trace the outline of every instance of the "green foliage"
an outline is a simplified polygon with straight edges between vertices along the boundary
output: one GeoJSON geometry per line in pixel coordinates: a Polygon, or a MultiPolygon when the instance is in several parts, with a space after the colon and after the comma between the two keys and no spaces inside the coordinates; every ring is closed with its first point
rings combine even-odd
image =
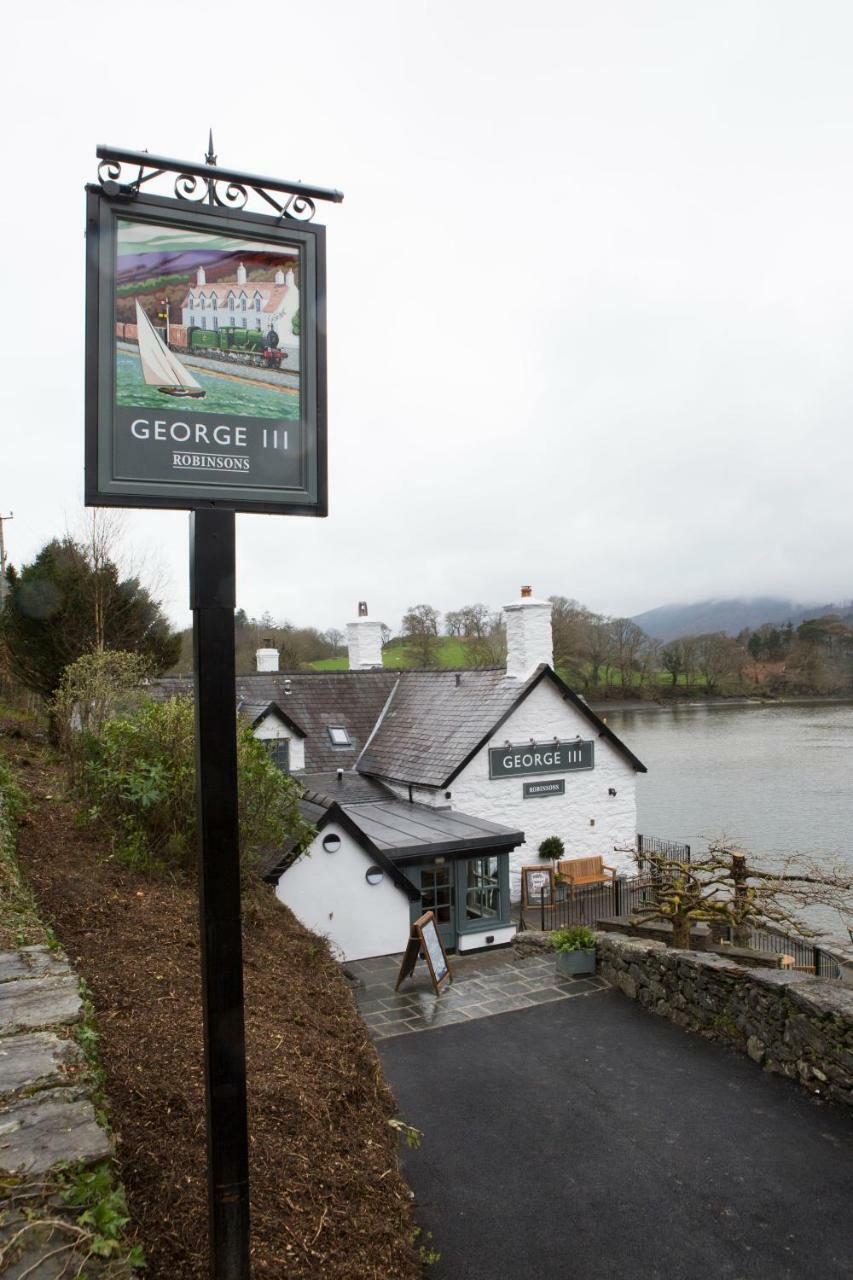
{"type": "Polygon", "coordinates": [[[8,571],[9,590],[0,617],[0,634],[12,673],[28,688],[48,698],[54,696],[65,668],[85,653],[96,649],[133,650],[149,659],[154,670],[163,671],[176,661],[180,642],[157,603],[136,578],[121,579],[117,565],[106,557],[95,563],[87,547],[69,537],[47,543],[31,564],[8,571]]]}
{"type": "Polygon", "coordinates": [[[564,843],[560,837],[555,835],[544,838],[538,847],[538,852],[541,857],[546,859],[555,860],[562,858],[565,852],[565,848],[564,843]]]}
{"type": "MultiPolygon", "coordinates": [[[[178,698],[161,703],[146,701],[135,712],[106,722],[98,737],[88,736],[80,788],[93,816],[99,816],[113,832],[117,853],[127,862],[152,869],[158,867],[187,868],[195,858],[196,822],[193,706],[189,699],[178,698]]],[[[249,725],[238,728],[237,746],[241,859],[246,867],[263,847],[279,847],[289,840],[308,841],[313,829],[299,815],[297,785],[275,766],[262,742],[255,738],[249,725]]]]}
{"type": "Polygon", "coordinates": [[[300,310],[297,310],[293,318],[291,328],[293,335],[299,336],[301,332],[300,310]]]}
{"type": "Polygon", "coordinates": [[[127,712],[137,707],[144,696],[143,683],[152,671],[150,661],[140,654],[108,650],[85,654],[64,669],[52,707],[57,722],[59,737],[73,774],[77,774],[86,756],[88,739],[99,737],[105,724],[121,712],[127,712]]]}
{"type": "Polygon", "coordinates": [[[596,944],[595,936],[591,930],[585,926],[573,926],[562,930],[554,931],[550,936],[551,944],[558,953],[595,950],[596,944]]]}
{"type": "Polygon", "coordinates": [[[16,782],[12,771],[0,760],[0,951],[19,946],[54,943],[53,935],[41,922],[32,890],[22,875],[16,856],[14,831],[16,822],[23,816],[26,806],[26,797],[16,782]]]}
{"type": "Polygon", "coordinates": [[[169,286],[188,284],[190,278],[188,274],[173,273],[165,275],[156,276],[139,281],[117,286],[116,293],[118,297],[132,296],[138,294],[145,294],[161,290],[169,286]]]}
{"type": "Polygon", "coordinates": [[[20,788],[11,769],[0,759],[0,811],[10,823],[17,823],[25,813],[27,802],[24,791],[20,788]]]}
{"type": "Polygon", "coordinates": [[[66,1171],[60,1178],[59,1195],[65,1203],[79,1212],[76,1217],[76,1226],[86,1233],[84,1240],[88,1256],[108,1260],[123,1260],[131,1268],[144,1268],[146,1264],[142,1250],[138,1245],[128,1250],[125,1232],[131,1220],[123,1187],[115,1179],[112,1166],[106,1161],[91,1168],[75,1167],[66,1171]]]}

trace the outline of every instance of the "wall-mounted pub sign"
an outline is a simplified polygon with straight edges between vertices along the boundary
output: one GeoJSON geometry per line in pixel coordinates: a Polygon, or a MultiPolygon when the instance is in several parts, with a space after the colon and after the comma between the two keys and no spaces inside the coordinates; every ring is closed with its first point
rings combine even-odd
{"type": "Polygon", "coordinates": [[[196,203],[181,208],[176,201],[138,194],[131,200],[95,185],[87,189],[87,289],[86,502],[91,505],[192,508],[222,506],[233,510],[315,515],[326,515],[325,364],[325,227],[196,203]]]}
{"type": "Polygon", "coordinates": [[[565,794],[565,781],[561,779],[551,779],[543,782],[527,782],[522,784],[522,790],[523,798],[538,798],[565,794]]]}
{"type": "Polygon", "coordinates": [[[567,741],[489,748],[489,775],[491,779],[546,773],[551,774],[594,769],[594,741],[575,739],[567,741]]]}

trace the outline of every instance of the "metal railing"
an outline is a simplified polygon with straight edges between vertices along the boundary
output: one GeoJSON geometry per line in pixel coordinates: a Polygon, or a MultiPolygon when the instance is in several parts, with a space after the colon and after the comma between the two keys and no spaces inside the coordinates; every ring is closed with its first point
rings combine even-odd
{"type": "MultiPolygon", "coordinates": [[[[631,877],[621,876],[603,884],[575,887],[558,883],[553,899],[548,889],[542,889],[539,902],[521,908],[520,918],[521,927],[551,931],[579,925],[595,928],[599,921],[629,916],[642,911],[642,907],[654,904],[660,877],[650,872],[631,877]]],[[[793,956],[794,969],[832,980],[843,980],[846,961],[826,948],[802,938],[771,927],[753,928],[749,932],[749,949],[769,954],[793,956]]],[[[723,932],[728,941],[733,942],[733,931],[729,929],[723,932]]]]}
{"type": "Polygon", "coordinates": [[[642,867],[644,853],[654,854],[662,856],[668,860],[690,862],[691,856],[691,846],[685,843],[637,833],[637,842],[638,861],[642,867]]]}

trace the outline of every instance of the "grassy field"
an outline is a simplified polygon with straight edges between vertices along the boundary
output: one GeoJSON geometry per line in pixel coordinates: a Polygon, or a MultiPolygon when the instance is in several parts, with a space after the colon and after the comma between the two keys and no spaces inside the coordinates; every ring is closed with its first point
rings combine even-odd
{"type": "MultiPolygon", "coordinates": [[[[438,643],[438,668],[464,668],[470,666],[467,657],[465,641],[449,637],[440,637],[438,643]]],[[[395,638],[383,649],[383,667],[394,669],[405,669],[417,666],[415,658],[399,638],[395,638]]],[[[603,667],[599,673],[598,696],[604,696],[622,688],[621,672],[612,668],[607,674],[603,667]]],[[[332,658],[318,660],[310,664],[311,669],[323,671],[348,671],[348,660],[345,654],[332,658]]],[[[680,675],[676,687],[681,692],[705,692],[706,680],[697,673],[693,677],[688,687],[684,674],[680,675]]],[[[657,671],[651,679],[655,697],[672,689],[671,677],[667,672],[657,671]]],[[[582,682],[572,680],[569,672],[560,671],[561,676],[571,685],[579,689],[583,687],[582,682]]],[[[644,691],[638,673],[633,677],[632,686],[640,697],[644,691]]],[[[728,691],[727,683],[722,691],[728,691]]]]}
{"type": "MultiPolygon", "coordinates": [[[[466,660],[466,646],[464,641],[449,637],[440,637],[438,643],[438,665],[442,668],[461,668],[469,665],[466,660]]],[[[410,668],[417,665],[416,660],[399,639],[394,639],[383,649],[383,664],[384,668],[399,669],[410,668]]],[[[345,654],[332,658],[319,660],[310,664],[312,669],[326,671],[343,671],[348,669],[348,660],[345,654]]]]}

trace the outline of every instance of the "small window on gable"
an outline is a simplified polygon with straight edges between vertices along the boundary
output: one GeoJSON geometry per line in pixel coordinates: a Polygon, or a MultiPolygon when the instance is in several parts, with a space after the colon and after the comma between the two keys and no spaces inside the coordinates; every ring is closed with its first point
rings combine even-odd
{"type": "Polygon", "coordinates": [[[333,745],[342,746],[347,746],[351,745],[351,738],[346,728],[330,726],[328,729],[329,736],[333,745]]]}
{"type": "Polygon", "coordinates": [[[282,772],[288,773],[290,769],[289,739],[278,738],[276,739],[262,739],[265,747],[273,761],[282,772]]]}

